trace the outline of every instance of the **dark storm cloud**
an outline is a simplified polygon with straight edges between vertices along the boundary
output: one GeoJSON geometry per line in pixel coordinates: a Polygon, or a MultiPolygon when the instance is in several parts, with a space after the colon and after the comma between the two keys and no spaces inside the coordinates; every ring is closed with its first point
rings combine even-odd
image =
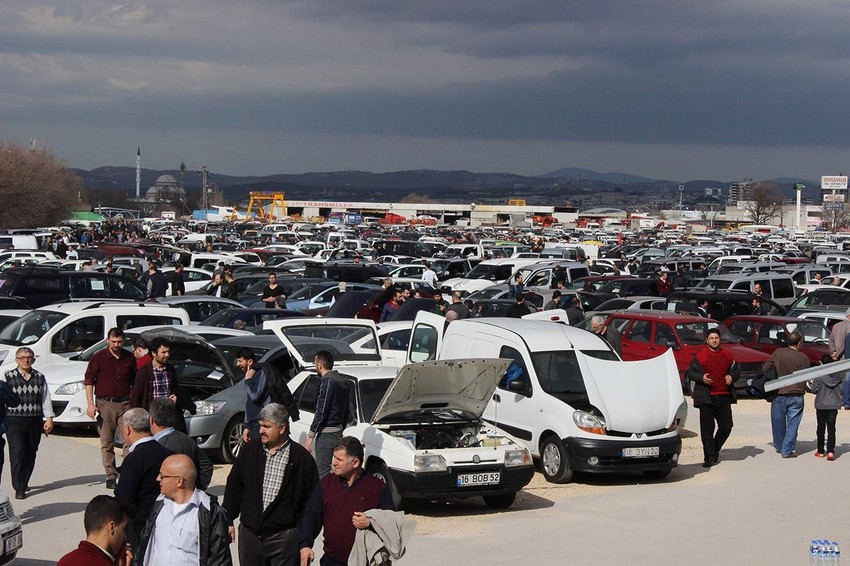
{"type": "Polygon", "coordinates": [[[274,134],[394,136],[515,141],[534,140],[735,146],[848,146],[844,117],[850,115],[847,28],[850,24],[850,5],[822,0],[812,2],[566,1],[434,0],[428,2],[293,0],[150,2],[138,8],[100,0],[68,0],[55,9],[46,3],[11,0],[0,8],[0,123],[16,132],[44,131],[56,124],[102,128],[104,140],[112,128],[177,131],[190,128],[240,130],[274,134]]]}

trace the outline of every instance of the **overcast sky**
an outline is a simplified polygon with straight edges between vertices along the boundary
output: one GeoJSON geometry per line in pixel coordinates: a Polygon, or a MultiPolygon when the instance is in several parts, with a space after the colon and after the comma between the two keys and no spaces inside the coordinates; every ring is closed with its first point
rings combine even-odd
{"type": "Polygon", "coordinates": [[[122,5],[114,0],[3,0],[0,4],[0,138],[27,143],[33,135],[73,166],[135,165],[136,146],[141,146],[144,168],[175,168],[183,160],[192,170],[206,164],[213,172],[242,175],[355,169],[379,172],[422,168],[509,172],[532,175],[570,166],[678,180],[796,177],[810,178],[850,171],[850,6],[846,0],[623,1],[393,0],[153,0],[122,5]]]}

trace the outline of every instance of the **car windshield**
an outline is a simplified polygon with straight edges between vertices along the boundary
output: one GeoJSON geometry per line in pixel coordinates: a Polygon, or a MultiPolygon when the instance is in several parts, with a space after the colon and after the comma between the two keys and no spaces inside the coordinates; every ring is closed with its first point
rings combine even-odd
{"type": "Polygon", "coordinates": [[[371,379],[358,382],[359,397],[362,416],[365,422],[371,422],[378,405],[383,398],[393,380],[389,379],[371,379]]]}
{"type": "Polygon", "coordinates": [[[360,325],[320,325],[312,324],[303,326],[290,326],[284,327],[280,330],[292,344],[302,359],[308,362],[312,362],[317,352],[323,350],[329,351],[333,356],[335,362],[348,361],[380,361],[381,357],[378,350],[378,341],[373,328],[360,325]],[[351,346],[357,342],[356,349],[351,346]]]}
{"type": "Polygon", "coordinates": [[[288,298],[289,301],[305,300],[309,300],[323,291],[324,291],[332,286],[326,285],[308,285],[301,288],[292,293],[288,298]]]}
{"type": "MultiPolygon", "coordinates": [[[[589,401],[586,387],[575,351],[548,351],[531,353],[532,364],[543,391],[576,408],[585,408],[589,406],[589,401]]],[[[619,360],[612,350],[589,350],[581,352],[585,355],[600,359],[614,361],[619,360]]]]}
{"type": "Polygon", "coordinates": [[[716,322],[707,322],[697,321],[699,322],[680,323],[675,325],[676,332],[681,342],[688,345],[705,345],[707,334],[709,330],[716,329],[720,332],[722,343],[738,343],[738,339],[724,326],[716,322]]]}
{"type": "Polygon", "coordinates": [[[491,265],[479,264],[465,275],[464,278],[469,279],[487,279],[493,281],[503,281],[507,279],[511,276],[512,270],[511,266],[507,265],[491,265]]]}
{"type": "Polygon", "coordinates": [[[616,279],[610,281],[600,287],[595,291],[602,293],[609,293],[616,294],[620,292],[624,281],[624,279],[616,279]]]}
{"type": "Polygon", "coordinates": [[[799,298],[790,308],[821,306],[829,307],[850,305],[850,293],[838,291],[815,291],[817,292],[808,293],[799,298]]]}
{"type": "Polygon", "coordinates": [[[64,313],[51,311],[40,311],[36,310],[25,315],[5,328],[0,334],[0,343],[17,346],[32,344],[38,341],[47,332],[57,324],[68,316],[64,313]]]}

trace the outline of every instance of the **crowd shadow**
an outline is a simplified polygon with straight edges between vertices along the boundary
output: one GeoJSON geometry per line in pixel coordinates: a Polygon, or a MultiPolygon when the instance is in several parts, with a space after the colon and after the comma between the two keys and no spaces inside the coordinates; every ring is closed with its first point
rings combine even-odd
{"type": "Polygon", "coordinates": [[[44,520],[73,514],[83,512],[88,503],[86,502],[58,502],[56,503],[49,503],[36,506],[24,512],[20,516],[23,525],[29,525],[44,520]]]}
{"type": "Polygon", "coordinates": [[[52,561],[36,559],[17,558],[13,561],[15,566],[52,566],[56,564],[56,561],[52,561]]]}
{"type": "Polygon", "coordinates": [[[104,476],[102,475],[89,475],[63,479],[54,481],[40,486],[33,486],[29,495],[36,495],[68,487],[84,485],[91,487],[105,482],[104,476]]]}

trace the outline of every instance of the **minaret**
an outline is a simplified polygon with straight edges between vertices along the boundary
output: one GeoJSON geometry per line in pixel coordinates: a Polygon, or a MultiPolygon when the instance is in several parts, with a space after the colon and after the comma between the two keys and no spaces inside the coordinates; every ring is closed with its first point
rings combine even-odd
{"type": "Polygon", "coordinates": [[[136,199],[140,199],[140,180],[141,166],[140,147],[137,148],[136,173],[136,199]]]}

